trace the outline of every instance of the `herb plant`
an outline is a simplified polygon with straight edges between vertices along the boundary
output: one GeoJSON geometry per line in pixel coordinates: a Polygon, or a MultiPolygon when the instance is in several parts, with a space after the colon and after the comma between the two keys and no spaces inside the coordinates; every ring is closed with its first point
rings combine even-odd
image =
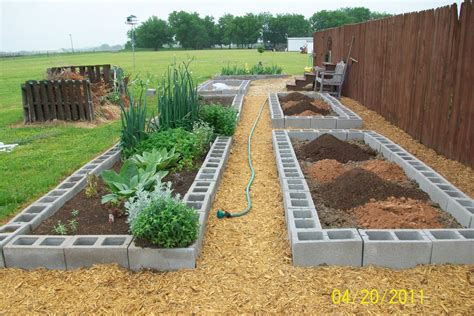
{"type": "Polygon", "coordinates": [[[215,133],[218,135],[232,136],[234,134],[237,121],[237,110],[231,107],[226,107],[218,105],[207,105],[202,107],[200,113],[200,117],[203,121],[209,123],[213,128],[215,133]]]}
{"type": "Polygon", "coordinates": [[[68,231],[66,225],[59,220],[54,226],[53,228],[53,232],[59,235],[67,235],[68,231]]]}
{"type": "Polygon", "coordinates": [[[136,154],[129,159],[136,164],[138,168],[143,169],[148,172],[152,171],[156,172],[162,170],[169,170],[173,168],[177,163],[180,157],[180,154],[175,152],[175,148],[174,147],[169,151],[165,148],[158,149],[154,148],[151,152],[143,152],[142,156],[141,154],[136,154]]]}

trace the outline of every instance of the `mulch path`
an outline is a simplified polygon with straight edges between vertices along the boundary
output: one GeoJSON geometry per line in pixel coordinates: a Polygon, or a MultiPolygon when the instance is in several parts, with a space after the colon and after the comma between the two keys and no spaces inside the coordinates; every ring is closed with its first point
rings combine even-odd
{"type": "Polygon", "coordinates": [[[282,200],[276,166],[272,151],[271,128],[268,107],[266,107],[254,136],[252,157],[256,171],[256,178],[251,191],[254,207],[246,217],[218,220],[215,216],[215,209],[220,208],[230,211],[241,211],[246,205],[243,192],[248,180],[249,172],[247,162],[247,136],[259,109],[269,92],[284,91],[287,78],[280,80],[265,80],[253,81],[243,107],[242,117],[237,129],[231,155],[209,217],[202,253],[196,269],[162,273],[145,272],[134,273],[113,265],[99,265],[92,268],[72,271],[48,271],[41,269],[33,271],[24,271],[17,269],[0,269],[0,303],[1,309],[13,314],[38,313],[137,313],[144,314],[165,312],[172,313],[252,313],[259,312],[282,313],[375,313],[379,314],[396,313],[431,313],[474,314],[474,308],[470,300],[474,295],[474,266],[461,265],[421,266],[411,269],[399,270],[371,267],[362,268],[336,267],[301,268],[292,266],[291,251],[287,238],[282,200]],[[331,300],[331,294],[334,289],[345,290],[378,289],[382,291],[390,288],[423,290],[426,296],[423,304],[395,305],[383,304],[371,305],[349,304],[334,305],[331,300]]]}

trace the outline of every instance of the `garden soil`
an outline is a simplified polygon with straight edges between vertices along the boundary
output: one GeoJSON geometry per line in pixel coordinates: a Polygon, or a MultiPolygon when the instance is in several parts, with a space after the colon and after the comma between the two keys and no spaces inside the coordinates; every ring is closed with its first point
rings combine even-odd
{"type": "Polygon", "coordinates": [[[289,79],[253,81],[244,103],[241,120],[237,129],[229,161],[209,217],[202,252],[195,269],[161,273],[146,271],[134,273],[113,265],[98,265],[91,268],[67,271],[0,269],[0,309],[12,314],[53,313],[93,313],[154,314],[162,312],[175,313],[253,313],[257,312],[284,313],[379,313],[431,313],[474,314],[472,299],[474,295],[474,265],[457,265],[421,266],[405,270],[396,270],[373,267],[360,268],[325,266],[314,268],[294,267],[286,231],[282,199],[276,167],[272,151],[271,128],[268,107],[266,107],[253,139],[253,160],[257,176],[251,190],[253,209],[246,217],[220,220],[215,217],[215,209],[222,208],[231,212],[243,210],[246,206],[244,192],[249,176],[246,139],[260,106],[270,92],[284,91],[285,84],[289,79]],[[349,304],[334,305],[331,300],[332,290],[393,289],[423,290],[426,295],[424,304],[395,305],[383,304],[371,305],[349,304]]]}
{"type": "Polygon", "coordinates": [[[293,92],[285,96],[279,97],[280,103],[282,108],[285,115],[292,116],[301,116],[322,115],[324,116],[329,115],[338,116],[327,103],[322,100],[312,98],[306,95],[297,92],[293,92]]]}

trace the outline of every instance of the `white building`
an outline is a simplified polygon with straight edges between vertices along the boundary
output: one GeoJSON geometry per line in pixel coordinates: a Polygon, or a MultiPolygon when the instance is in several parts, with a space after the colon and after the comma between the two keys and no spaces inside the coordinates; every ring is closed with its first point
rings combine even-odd
{"type": "Polygon", "coordinates": [[[311,37],[289,37],[287,40],[287,45],[288,51],[300,51],[301,46],[302,47],[307,46],[307,52],[312,54],[313,50],[313,38],[311,37]]]}

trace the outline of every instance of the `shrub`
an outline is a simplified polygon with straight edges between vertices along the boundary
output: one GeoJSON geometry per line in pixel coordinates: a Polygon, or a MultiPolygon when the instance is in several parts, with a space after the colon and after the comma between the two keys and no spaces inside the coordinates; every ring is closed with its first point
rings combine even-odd
{"type": "Polygon", "coordinates": [[[132,234],[138,239],[145,240],[156,246],[165,248],[186,247],[190,245],[197,239],[199,228],[199,214],[193,209],[188,207],[177,198],[173,198],[169,190],[165,192],[158,189],[151,193],[139,194],[139,197],[130,201],[126,205],[127,209],[134,208],[134,204],[140,204],[141,208],[135,208],[135,214],[129,217],[129,223],[132,234]]]}
{"type": "Polygon", "coordinates": [[[197,86],[193,80],[189,68],[191,60],[178,66],[175,63],[169,66],[166,74],[162,79],[157,91],[158,102],[159,122],[160,128],[165,129],[171,128],[184,127],[189,130],[194,122],[197,118],[199,109],[197,86]]]}
{"type": "Polygon", "coordinates": [[[266,49],[262,46],[260,44],[257,48],[257,50],[259,53],[263,53],[265,50],[266,49]]]}
{"type": "Polygon", "coordinates": [[[201,149],[198,143],[197,136],[181,128],[177,128],[175,129],[162,130],[150,134],[148,138],[137,145],[135,149],[136,153],[150,152],[154,149],[166,148],[168,151],[175,147],[175,153],[180,155],[180,159],[178,162],[177,171],[185,167],[192,167],[194,160],[202,155],[201,149]]]}
{"type": "Polygon", "coordinates": [[[194,123],[192,133],[196,136],[197,140],[197,146],[199,147],[199,151],[202,153],[206,152],[210,145],[210,144],[214,139],[215,138],[214,129],[210,124],[201,120],[199,120],[194,123]]]}
{"type": "Polygon", "coordinates": [[[214,131],[217,135],[231,136],[234,134],[237,121],[236,122],[237,114],[237,110],[231,107],[226,107],[219,105],[208,105],[202,107],[200,113],[200,117],[203,121],[208,123],[213,127],[214,131]]]}
{"type": "Polygon", "coordinates": [[[276,66],[278,65],[265,66],[261,63],[254,65],[251,67],[246,66],[248,65],[242,66],[238,66],[236,65],[232,66],[228,65],[223,67],[221,71],[221,75],[253,75],[270,74],[274,75],[277,74],[281,74],[283,70],[282,67],[276,66]]]}

